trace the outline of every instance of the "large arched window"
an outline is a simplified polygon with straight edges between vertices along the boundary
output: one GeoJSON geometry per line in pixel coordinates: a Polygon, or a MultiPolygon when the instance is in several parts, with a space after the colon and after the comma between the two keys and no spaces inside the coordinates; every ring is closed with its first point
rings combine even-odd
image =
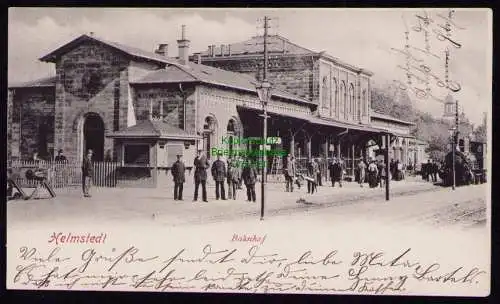
{"type": "Polygon", "coordinates": [[[322,86],[322,107],[326,109],[330,108],[329,107],[330,101],[330,83],[328,75],[323,77],[322,86]]]}
{"type": "Polygon", "coordinates": [[[356,107],[354,91],[354,87],[352,83],[351,83],[349,87],[349,118],[352,118],[354,121],[356,118],[356,107]]]}
{"type": "Polygon", "coordinates": [[[216,138],[217,122],[214,116],[207,116],[204,121],[203,132],[203,150],[205,150],[208,159],[211,155],[210,150],[212,146],[217,144],[216,138]]]}
{"type": "Polygon", "coordinates": [[[337,80],[335,77],[333,80],[333,98],[331,98],[331,107],[330,105],[331,113],[330,117],[337,117],[338,103],[338,87],[337,80]]]}
{"type": "Polygon", "coordinates": [[[341,115],[343,114],[343,117],[346,118],[346,96],[346,88],[345,83],[346,82],[342,81],[340,86],[339,97],[340,102],[339,103],[339,107],[341,115]]]}

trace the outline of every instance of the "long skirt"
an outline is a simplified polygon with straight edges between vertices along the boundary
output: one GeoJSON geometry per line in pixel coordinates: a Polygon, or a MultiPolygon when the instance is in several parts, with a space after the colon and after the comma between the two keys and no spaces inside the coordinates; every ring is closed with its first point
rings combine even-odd
{"type": "Polygon", "coordinates": [[[368,181],[370,188],[372,188],[377,187],[378,183],[377,174],[374,172],[368,172],[368,181]]]}

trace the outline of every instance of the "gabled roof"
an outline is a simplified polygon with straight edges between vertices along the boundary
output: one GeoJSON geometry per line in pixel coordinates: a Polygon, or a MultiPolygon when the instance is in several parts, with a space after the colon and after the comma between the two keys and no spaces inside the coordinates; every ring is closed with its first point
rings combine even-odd
{"type": "Polygon", "coordinates": [[[371,117],[374,118],[380,119],[382,120],[391,121],[407,125],[415,125],[414,123],[398,119],[394,117],[384,114],[374,111],[371,113],[371,117]]]}
{"type": "Polygon", "coordinates": [[[48,54],[40,58],[39,60],[47,62],[53,62],[60,56],[68,52],[76,47],[81,43],[87,41],[92,41],[100,43],[106,45],[115,49],[129,56],[145,60],[153,61],[161,63],[172,63],[173,60],[161,55],[151,52],[146,51],[136,48],[124,45],[97,37],[93,35],[92,36],[84,34],[60,47],[48,54]]]}
{"type": "Polygon", "coordinates": [[[55,87],[56,82],[57,78],[56,76],[51,76],[53,77],[47,77],[23,83],[13,84],[8,86],[8,88],[20,88],[41,87],[55,87]]]}
{"type": "Polygon", "coordinates": [[[168,138],[175,139],[196,139],[201,137],[199,136],[190,134],[183,130],[179,128],[166,123],[160,120],[142,120],[135,125],[127,128],[123,130],[114,132],[107,137],[120,138],[160,138],[164,139],[168,138]]]}
{"type": "MultiPolygon", "coordinates": [[[[269,35],[267,40],[268,46],[268,51],[271,55],[273,53],[288,54],[304,54],[315,53],[315,52],[291,42],[286,38],[279,35],[269,35]]],[[[263,36],[255,36],[250,39],[242,42],[225,45],[225,54],[229,54],[229,48],[231,55],[241,55],[258,54],[263,52],[263,36]]],[[[215,46],[214,51],[217,56],[221,54],[221,45],[215,46]]],[[[210,56],[209,51],[207,49],[199,54],[202,56],[210,56]]]]}
{"type": "MultiPolygon", "coordinates": [[[[190,62],[186,65],[176,63],[163,70],[153,71],[142,78],[133,82],[137,84],[156,83],[171,83],[185,81],[194,81],[246,91],[256,94],[256,86],[259,82],[254,78],[245,74],[233,72],[200,64],[190,62]]],[[[308,100],[300,97],[288,92],[273,88],[272,96],[294,101],[303,104],[316,105],[308,100]]]]}

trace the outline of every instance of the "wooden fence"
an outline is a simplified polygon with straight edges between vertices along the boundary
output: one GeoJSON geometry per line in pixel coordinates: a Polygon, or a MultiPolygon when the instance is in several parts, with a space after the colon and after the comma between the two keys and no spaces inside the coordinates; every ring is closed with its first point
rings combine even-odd
{"type": "MultiPolygon", "coordinates": [[[[60,188],[81,186],[82,176],[81,162],[30,161],[22,161],[16,160],[8,162],[8,167],[11,172],[11,178],[15,179],[21,187],[26,187],[28,188],[37,186],[37,181],[26,177],[37,169],[42,169],[49,183],[54,188],[60,188]]],[[[93,162],[93,185],[97,187],[116,187],[118,179],[118,170],[122,167],[120,163],[114,162],[93,162]]]]}

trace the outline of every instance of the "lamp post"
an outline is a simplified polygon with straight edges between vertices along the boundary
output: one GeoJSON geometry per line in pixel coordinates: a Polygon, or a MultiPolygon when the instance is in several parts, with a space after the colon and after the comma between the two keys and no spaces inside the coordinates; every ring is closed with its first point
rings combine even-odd
{"type": "Polygon", "coordinates": [[[267,169],[267,157],[266,153],[267,149],[267,104],[271,96],[271,87],[270,83],[264,80],[256,89],[261,103],[263,107],[263,135],[262,154],[263,166],[262,170],[261,191],[261,220],[265,219],[264,218],[265,196],[265,188],[267,169]]]}

